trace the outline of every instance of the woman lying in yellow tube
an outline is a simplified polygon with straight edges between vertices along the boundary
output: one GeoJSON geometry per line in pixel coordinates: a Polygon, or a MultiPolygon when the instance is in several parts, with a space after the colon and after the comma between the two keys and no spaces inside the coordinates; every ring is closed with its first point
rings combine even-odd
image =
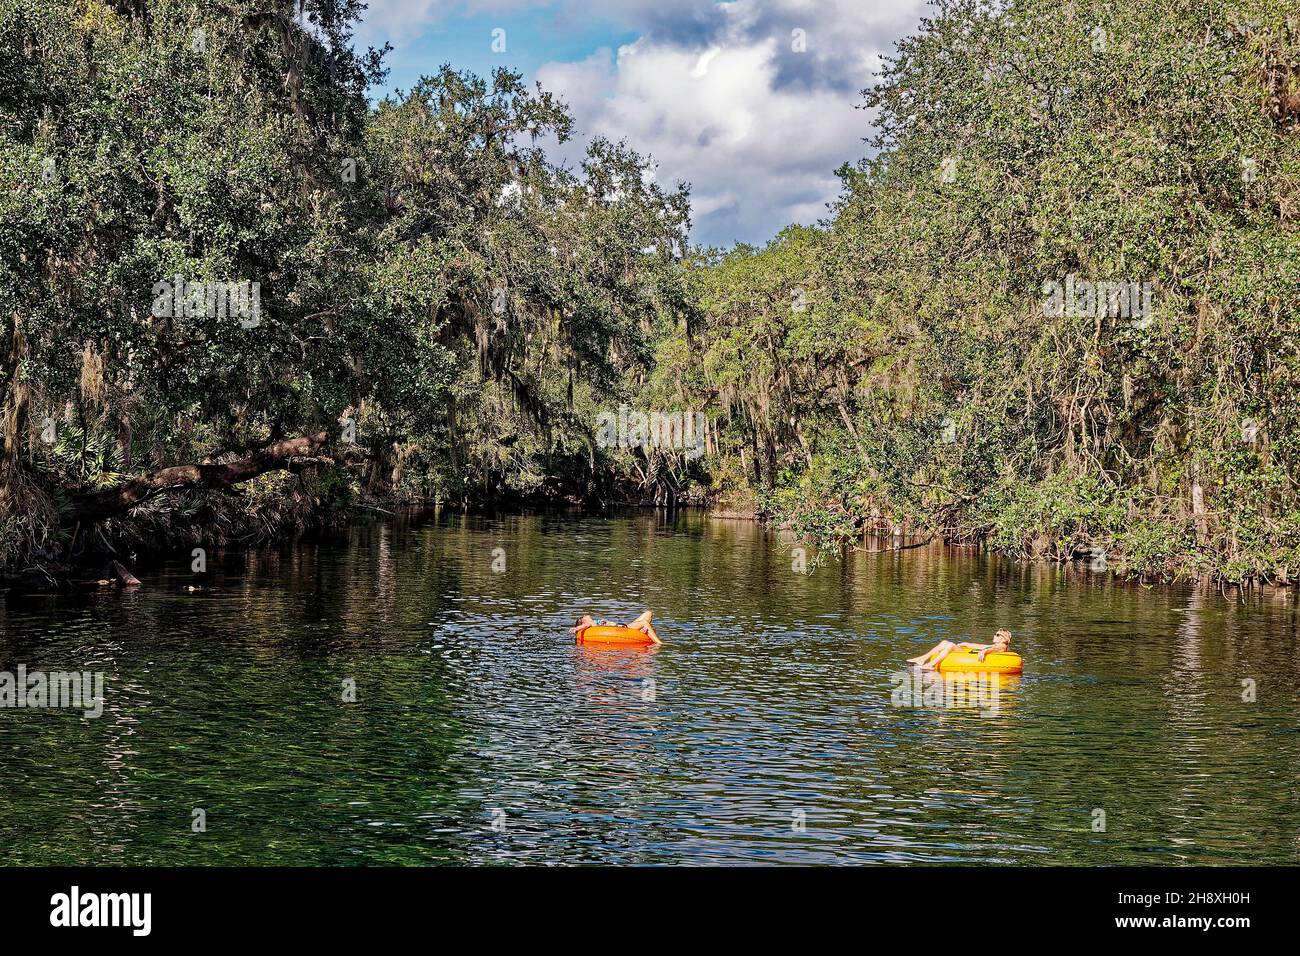
{"type": "Polygon", "coordinates": [[[965,648],[978,651],[978,660],[982,662],[988,652],[1006,652],[1010,649],[1012,635],[1007,629],[1000,629],[995,633],[992,644],[984,644],[964,642],[956,643],[945,640],[920,656],[908,659],[908,663],[914,664],[924,669],[938,669],[940,662],[954,650],[958,648],[965,648]]]}

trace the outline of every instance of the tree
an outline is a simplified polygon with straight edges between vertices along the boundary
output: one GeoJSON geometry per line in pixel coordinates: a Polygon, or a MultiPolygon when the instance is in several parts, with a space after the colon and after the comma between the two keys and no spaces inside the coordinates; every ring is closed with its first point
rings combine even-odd
{"type": "MultiPolygon", "coordinates": [[[[705,390],[733,381],[706,358],[755,327],[743,304],[763,301],[778,270],[810,272],[819,307],[789,318],[824,349],[823,377],[845,374],[843,410],[811,379],[788,404],[803,436],[792,427],[774,440],[795,468],[753,478],[770,492],[765,505],[783,521],[832,543],[883,519],[985,540],[1012,553],[1065,556],[1096,547],[1135,573],[1214,570],[1233,578],[1292,575],[1300,560],[1296,418],[1300,147],[1292,96],[1300,86],[1295,14],[1283,2],[1256,2],[1241,14],[1155,0],[1124,5],[953,0],[901,43],[864,102],[874,112],[876,156],[842,172],[847,188],[816,246],[798,251],[794,268],[776,266],[788,240],[753,257],[754,273],[722,301],[703,301],[713,329],[703,351],[705,390]],[[846,347],[822,323],[836,315],[858,317],[846,347]]],[[[761,373],[742,401],[758,407],[780,394],[761,373]]],[[[736,263],[721,261],[718,284],[736,263]]]]}
{"type": "Polygon", "coordinates": [[[590,437],[591,422],[576,413],[575,392],[597,397],[648,358],[648,341],[675,277],[686,226],[686,190],[663,191],[648,178],[646,161],[621,145],[596,142],[579,173],[551,164],[535,141],[571,130],[563,105],[504,69],[486,81],[445,68],[408,93],[370,106],[365,93],[383,74],[382,51],[354,51],[349,30],[361,8],[357,2],[0,0],[0,64],[11,79],[0,93],[0,300],[4,450],[0,465],[0,561],[86,548],[94,523],[122,535],[146,521],[159,533],[187,522],[186,535],[211,534],[213,509],[230,508],[229,492],[253,489],[312,509],[331,496],[385,489],[417,472],[429,492],[461,498],[469,481],[514,478],[541,457],[590,437]],[[509,447],[512,437],[527,454],[491,461],[482,451],[509,447]],[[291,473],[292,484],[258,483],[269,472],[291,473]]]}

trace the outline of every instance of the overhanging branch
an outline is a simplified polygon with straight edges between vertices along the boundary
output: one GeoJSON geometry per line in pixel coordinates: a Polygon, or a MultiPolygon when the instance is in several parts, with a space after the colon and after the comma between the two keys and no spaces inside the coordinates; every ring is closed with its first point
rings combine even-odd
{"type": "Polygon", "coordinates": [[[118,515],[154,496],[167,491],[195,488],[228,490],[236,484],[271,471],[288,469],[291,459],[313,456],[328,442],[328,433],[323,431],[310,435],[277,441],[249,455],[222,463],[187,464],[168,467],[132,479],[116,487],[83,495],[77,498],[74,507],[74,520],[87,523],[98,522],[118,515]]]}

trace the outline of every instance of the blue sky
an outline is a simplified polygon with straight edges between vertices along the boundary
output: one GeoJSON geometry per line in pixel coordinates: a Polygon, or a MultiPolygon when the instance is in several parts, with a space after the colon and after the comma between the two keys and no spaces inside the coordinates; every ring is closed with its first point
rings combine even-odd
{"type": "Polygon", "coordinates": [[[387,89],[408,88],[443,62],[484,75],[500,65],[518,70],[535,80],[538,69],[548,62],[581,60],[600,47],[614,48],[637,39],[638,33],[605,19],[574,18],[550,6],[540,5],[505,14],[454,10],[431,18],[424,24],[385,38],[395,47],[387,62],[391,69],[387,89]],[[498,28],[505,30],[505,52],[493,52],[493,31],[498,28]]]}
{"type": "Polygon", "coordinates": [[[566,100],[576,120],[576,142],[560,148],[558,158],[575,162],[592,134],[623,140],[656,161],[658,180],[667,186],[679,180],[692,183],[693,240],[722,247],[737,241],[764,243],[788,222],[815,223],[839,190],[834,168],[864,155],[871,116],[858,108],[881,55],[892,51],[894,41],[912,31],[925,8],[922,0],[609,0],[373,0],[357,35],[359,45],[390,43],[388,90],[408,87],[444,62],[485,75],[498,65],[516,69],[566,100]],[[504,52],[493,50],[494,30],[504,30],[504,52]]]}

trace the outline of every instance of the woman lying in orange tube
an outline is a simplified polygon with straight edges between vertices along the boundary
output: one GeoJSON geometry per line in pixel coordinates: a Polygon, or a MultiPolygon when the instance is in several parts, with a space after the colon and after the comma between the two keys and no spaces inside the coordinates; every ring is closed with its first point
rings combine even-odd
{"type": "Polygon", "coordinates": [[[569,631],[579,639],[583,630],[596,624],[618,627],[625,627],[642,632],[650,639],[652,643],[657,645],[663,643],[658,637],[651,623],[652,619],[652,612],[647,610],[628,625],[624,625],[611,621],[596,621],[589,615],[583,615],[569,631]]]}

